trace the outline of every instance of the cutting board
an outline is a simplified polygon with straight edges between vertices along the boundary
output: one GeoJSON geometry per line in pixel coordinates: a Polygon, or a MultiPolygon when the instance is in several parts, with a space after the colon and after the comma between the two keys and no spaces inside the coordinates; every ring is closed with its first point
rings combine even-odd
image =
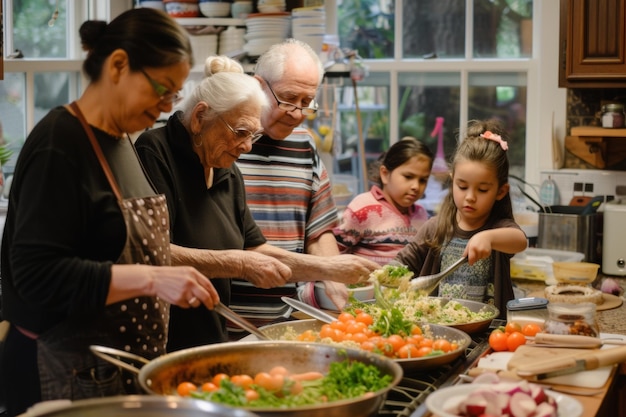
{"type": "MultiPolygon", "coordinates": [[[[575,357],[589,353],[591,349],[581,349],[542,347],[520,346],[514,353],[507,364],[507,369],[513,371],[521,364],[549,361],[550,358],[557,358],[575,357]]],[[[613,366],[606,366],[592,370],[577,372],[576,373],[549,378],[541,381],[543,383],[567,385],[580,387],[593,388],[599,388],[603,386],[610,376],[613,366]]]]}

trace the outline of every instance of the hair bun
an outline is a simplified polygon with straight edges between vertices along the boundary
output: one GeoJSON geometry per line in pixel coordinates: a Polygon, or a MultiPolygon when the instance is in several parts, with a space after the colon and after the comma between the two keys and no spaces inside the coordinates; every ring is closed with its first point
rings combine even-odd
{"type": "Polygon", "coordinates": [[[221,72],[225,72],[244,73],[242,65],[238,62],[224,55],[219,55],[215,56],[209,56],[205,61],[205,65],[204,72],[206,77],[209,77],[217,73],[221,72]]]}

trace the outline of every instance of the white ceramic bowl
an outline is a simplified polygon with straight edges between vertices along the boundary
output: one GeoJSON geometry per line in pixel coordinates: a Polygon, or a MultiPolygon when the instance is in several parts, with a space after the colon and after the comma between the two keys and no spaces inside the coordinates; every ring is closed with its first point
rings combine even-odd
{"type": "MultiPolygon", "coordinates": [[[[337,307],[334,304],[328,297],[325,292],[325,285],[321,282],[316,282],[314,288],[315,298],[320,308],[333,311],[338,311],[337,307]]],[[[364,286],[353,288],[347,288],[357,300],[364,301],[374,299],[374,288],[372,284],[364,286]]]]}
{"type": "Polygon", "coordinates": [[[225,2],[200,2],[199,5],[199,9],[202,15],[206,17],[225,17],[230,15],[231,3],[225,2]]]}

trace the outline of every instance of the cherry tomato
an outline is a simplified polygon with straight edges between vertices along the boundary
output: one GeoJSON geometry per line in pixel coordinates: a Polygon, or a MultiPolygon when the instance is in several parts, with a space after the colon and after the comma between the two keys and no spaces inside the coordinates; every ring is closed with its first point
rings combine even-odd
{"type": "Polygon", "coordinates": [[[376,348],[376,344],[369,340],[366,340],[360,344],[360,348],[363,350],[368,351],[374,351],[376,348]]]}
{"type": "Polygon", "coordinates": [[[338,315],[337,319],[338,321],[345,322],[353,321],[355,320],[355,316],[348,312],[342,312],[338,315]]]}
{"type": "Polygon", "coordinates": [[[433,350],[439,350],[447,353],[451,351],[451,342],[445,339],[438,339],[434,341],[432,346],[433,350]]]}
{"type": "Polygon", "coordinates": [[[512,334],[510,333],[517,332],[521,332],[522,328],[520,324],[515,322],[507,322],[506,326],[505,327],[505,333],[512,334]]]}
{"type": "Polygon", "coordinates": [[[406,343],[403,337],[399,335],[395,334],[394,335],[390,335],[387,339],[387,343],[392,346],[391,347],[394,353],[398,351],[401,347],[405,345],[406,343]]]}
{"type": "Polygon", "coordinates": [[[359,333],[364,333],[365,329],[367,328],[367,324],[360,322],[355,321],[351,322],[348,322],[345,332],[354,334],[359,333]]]}
{"type": "Polygon", "coordinates": [[[417,358],[418,356],[418,348],[415,344],[407,343],[398,350],[397,355],[400,359],[417,358]]]}
{"type": "Polygon", "coordinates": [[[256,391],[252,389],[246,389],[245,392],[245,397],[248,402],[254,401],[259,399],[260,398],[260,394],[256,391]]]}
{"type": "Polygon", "coordinates": [[[289,374],[289,371],[283,366],[275,366],[268,372],[272,375],[276,375],[278,374],[282,375],[286,375],[285,376],[289,374]]]}
{"type": "Polygon", "coordinates": [[[336,320],[332,322],[331,321],[330,326],[331,328],[342,331],[342,332],[346,332],[347,324],[347,322],[339,321],[340,320],[336,320]]]}
{"type": "Polygon", "coordinates": [[[500,329],[494,329],[490,334],[488,341],[489,341],[489,346],[495,351],[504,351],[508,350],[507,343],[508,335],[500,329]]]}
{"type": "Polygon", "coordinates": [[[419,336],[423,335],[422,329],[418,326],[413,326],[411,330],[411,334],[414,336],[419,336]]]}
{"type": "Polygon", "coordinates": [[[311,342],[316,340],[316,338],[315,333],[311,330],[306,330],[306,331],[302,333],[297,336],[297,340],[300,341],[311,342]]]}
{"type": "Polygon", "coordinates": [[[423,346],[418,348],[417,357],[422,357],[427,355],[431,353],[432,351],[432,347],[427,346],[423,346]]]}
{"type": "Polygon", "coordinates": [[[526,336],[533,337],[538,333],[542,331],[542,329],[540,325],[533,323],[529,323],[525,325],[524,325],[522,329],[522,333],[526,336]]]}
{"type": "Polygon", "coordinates": [[[355,316],[356,321],[364,323],[368,326],[372,324],[373,324],[373,317],[369,314],[365,312],[362,312],[358,313],[356,317],[355,316]]]}
{"type": "Polygon", "coordinates": [[[506,339],[507,348],[509,351],[514,352],[520,346],[525,344],[526,342],[526,336],[520,332],[515,331],[510,334],[509,333],[507,340],[506,339]]]}
{"type": "Polygon", "coordinates": [[[177,392],[180,396],[185,397],[186,397],[190,396],[191,392],[193,392],[197,390],[197,386],[194,384],[190,382],[181,382],[177,387],[177,392]]]}
{"type": "Polygon", "coordinates": [[[218,373],[213,377],[212,381],[216,386],[220,387],[220,386],[222,379],[228,379],[230,378],[229,375],[228,375],[224,373],[218,373]]]}
{"type": "Polygon", "coordinates": [[[206,383],[202,384],[201,389],[204,392],[211,392],[215,391],[219,389],[219,387],[212,382],[204,382],[206,383]]]}
{"type": "Polygon", "coordinates": [[[248,389],[254,382],[253,378],[248,375],[242,374],[240,375],[233,375],[231,378],[231,382],[235,385],[241,387],[245,389],[248,389]]]}
{"type": "Polygon", "coordinates": [[[350,340],[360,344],[361,344],[369,339],[368,338],[367,335],[361,332],[351,334],[349,340],[350,340]]]}
{"type": "Polygon", "coordinates": [[[268,391],[276,391],[281,390],[284,382],[284,376],[280,375],[272,375],[267,372],[261,372],[256,374],[254,378],[254,383],[268,391]]]}

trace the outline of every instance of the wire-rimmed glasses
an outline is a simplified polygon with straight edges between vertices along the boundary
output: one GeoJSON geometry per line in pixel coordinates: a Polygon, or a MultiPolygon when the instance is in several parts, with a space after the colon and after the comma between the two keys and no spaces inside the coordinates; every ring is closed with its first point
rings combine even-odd
{"type": "Polygon", "coordinates": [[[301,110],[302,114],[306,116],[315,114],[318,109],[317,103],[313,100],[308,107],[301,107],[291,103],[286,102],[279,100],[268,81],[265,81],[270,91],[275,99],[277,103],[278,108],[287,112],[291,112],[297,110],[301,110]]]}
{"type": "Polygon", "coordinates": [[[256,132],[250,132],[249,130],[241,128],[237,129],[233,128],[221,115],[218,115],[219,118],[226,126],[235,136],[239,140],[243,142],[250,138],[252,144],[258,141],[264,134],[263,129],[256,132]]]}

